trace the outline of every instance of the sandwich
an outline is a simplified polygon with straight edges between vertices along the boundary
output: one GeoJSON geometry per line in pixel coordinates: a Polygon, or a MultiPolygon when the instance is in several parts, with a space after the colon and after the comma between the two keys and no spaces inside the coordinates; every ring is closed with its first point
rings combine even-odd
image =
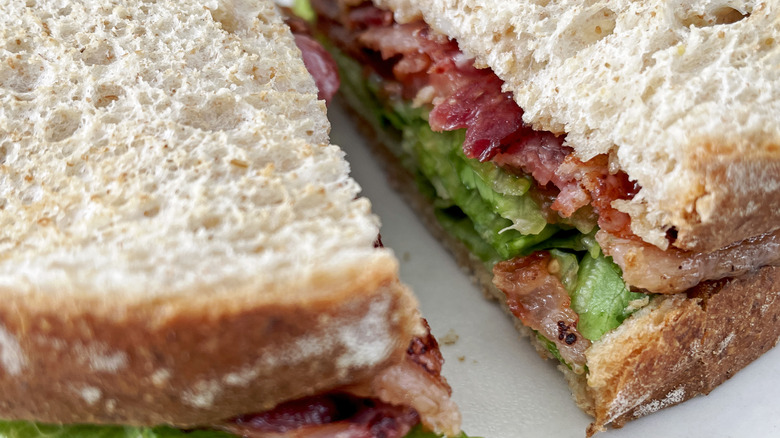
{"type": "Polygon", "coordinates": [[[558,360],[577,404],[593,417],[589,435],[709,392],[775,345],[780,337],[780,134],[780,46],[777,2],[684,3],[662,2],[400,1],[313,0],[317,28],[341,66],[342,96],[369,135],[391,179],[488,295],[499,301],[543,355],[558,360]]]}
{"type": "Polygon", "coordinates": [[[398,260],[378,241],[379,223],[350,175],[342,150],[329,143],[325,106],[276,5],[266,0],[183,1],[87,0],[70,2],[13,0],[4,3],[0,27],[0,336],[0,436],[159,437],[426,437],[458,434],[460,417],[441,372],[442,358],[409,290],[398,280],[398,260]]]}

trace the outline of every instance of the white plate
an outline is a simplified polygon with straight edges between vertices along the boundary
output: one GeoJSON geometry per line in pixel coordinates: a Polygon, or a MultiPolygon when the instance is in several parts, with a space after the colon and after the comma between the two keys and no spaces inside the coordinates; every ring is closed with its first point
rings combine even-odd
{"type": "MultiPolygon", "coordinates": [[[[583,437],[590,418],[579,410],[571,399],[566,383],[552,361],[541,360],[527,341],[519,337],[510,320],[495,302],[489,302],[458,268],[449,254],[430,236],[411,210],[387,184],[383,174],[354,128],[350,118],[335,104],[328,114],[333,124],[331,140],[345,149],[352,167],[352,174],[364,189],[363,194],[372,200],[374,210],[382,219],[382,238],[385,246],[393,248],[401,261],[401,278],[416,291],[424,314],[439,340],[453,333],[459,338],[453,345],[440,345],[446,361],[444,373],[453,389],[453,396],[463,413],[463,428],[469,435],[490,438],[583,437]]],[[[780,349],[774,349],[706,396],[697,398],[632,422],[622,428],[599,434],[598,438],[687,437],[780,437],[780,403],[777,398],[780,387],[780,374],[776,371],[780,356],[780,349]]]]}

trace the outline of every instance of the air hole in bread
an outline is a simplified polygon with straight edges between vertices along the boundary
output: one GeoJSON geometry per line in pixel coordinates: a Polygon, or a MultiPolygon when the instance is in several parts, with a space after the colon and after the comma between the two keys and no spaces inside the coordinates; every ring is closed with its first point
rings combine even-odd
{"type": "Polygon", "coordinates": [[[34,203],[40,200],[42,196],[43,192],[40,185],[35,184],[24,189],[20,195],[20,199],[22,204],[26,206],[34,203]]]}
{"type": "Polygon", "coordinates": [[[58,10],[57,10],[56,14],[61,17],[64,17],[70,15],[72,11],[72,9],[70,5],[65,5],[65,6],[58,10]]]}
{"type": "Polygon", "coordinates": [[[155,188],[144,187],[146,194],[141,194],[139,203],[138,208],[143,216],[147,218],[152,218],[156,216],[160,213],[161,207],[161,202],[156,198],[148,194],[153,192],[155,188]]]}
{"type": "Polygon", "coordinates": [[[73,109],[60,109],[53,112],[47,122],[44,135],[47,142],[58,142],[66,139],[72,136],[74,132],[78,129],[81,123],[81,113],[73,109]]]}
{"type": "MultiPolygon", "coordinates": [[[[118,21],[120,22],[113,23],[110,32],[117,37],[124,37],[128,31],[128,27],[125,21],[118,21]]],[[[132,17],[119,17],[122,18],[129,19],[132,17]]]]}
{"type": "Polygon", "coordinates": [[[584,29],[586,36],[588,33],[588,29],[592,31],[591,44],[611,34],[616,26],[616,15],[612,10],[605,8],[592,16],[590,23],[590,29],[586,28],[584,29]]]}
{"type": "Polygon", "coordinates": [[[228,95],[211,97],[204,106],[195,108],[191,107],[185,107],[182,111],[181,122],[188,126],[208,131],[221,131],[234,129],[243,121],[244,117],[239,110],[238,105],[234,98],[228,95]]]}
{"type": "Polygon", "coordinates": [[[60,158],[65,159],[69,158],[74,152],[76,148],[76,145],[72,143],[66,143],[59,148],[59,152],[60,158]]]}
{"type": "Polygon", "coordinates": [[[113,47],[105,40],[99,40],[101,41],[91,42],[89,45],[82,49],[81,54],[83,62],[87,65],[108,65],[115,61],[116,55],[113,47]]]}
{"type": "Polygon", "coordinates": [[[594,13],[583,13],[573,20],[565,34],[566,39],[565,43],[560,43],[561,57],[568,58],[574,55],[581,50],[596,43],[612,34],[616,25],[616,15],[610,8],[603,8],[594,13]]]}
{"type": "Polygon", "coordinates": [[[121,116],[113,113],[109,111],[100,117],[100,123],[105,126],[118,124],[122,122],[124,118],[121,116]]]}
{"type": "Polygon", "coordinates": [[[205,230],[209,230],[213,229],[217,227],[221,224],[222,220],[221,216],[217,214],[206,214],[206,215],[197,217],[197,216],[191,217],[189,224],[191,230],[194,231],[205,229],[205,230]]]}
{"type": "Polygon", "coordinates": [[[74,163],[70,162],[66,162],[65,172],[67,176],[71,177],[86,174],[86,164],[82,161],[78,161],[74,163]]]}
{"type": "Polygon", "coordinates": [[[713,15],[715,19],[714,22],[716,24],[732,24],[742,20],[743,19],[748,17],[750,13],[743,13],[733,8],[729,7],[723,7],[716,10],[713,15]]]}
{"type": "Polygon", "coordinates": [[[109,83],[105,83],[97,86],[94,93],[92,100],[95,107],[100,108],[106,107],[115,101],[119,100],[120,97],[124,96],[124,92],[123,88],[115,84],[109,83]]]}
{"type": "Polygon", "coordinates": [[[210,11],[213,19],[221,24],[223,29],[228,32],[233,33],[238,29],[239,25],[236,15],[236,11],[232,9],[228,10],[225,6],[228,6],[223,2],[218,8],[210,11]]]}
{"type": "Polygon", "coordinates": [[[145,210],[142,215],[148,218],[152,218],[158,215],[160,210],[160,206],[158,205],[153,205],[145,210]]]}
{"type": "Polygon", "coordinates": [[[74,36],[81,30],[79,26],[75,23],[71,22],[64,22],[59,24],[55,31],[56,38],[65,42],[72,40],[74,36]]]}
{"type": "Polygon", "coordinates": [[[30,60],[29,56],[18,54],[8,58],[4,62],[0,63],[0,88],[4,88],[17,93],[28,93],[36,89],[44,73],[45,69],[43,63],[36,60],[30,60]]]}
{"type": "Polygon", "coordinates": [[[5,49],[12,53],[18,53],[32,50],[31,49],[30,42],[27,38],[21,37],[13,37],[8,39],[5,45],[5,49]]]}
{"type": "Polygon", "coordinates": [[[750,15],[749,11],[744,13],[734,8],[728,6],[724,6],[716,9],[711,12],[703,13],[690,13],[682,20],[682,24],[686,27],[695,27],[700,28],[718,25],[726,25],[736,23],[746,18],[750,15]]]}
{"type": "Polygon", "coordinates": [[[645,89],[640,96],[642,101],[647,105],[657,91],[663,84],[665,77],[661,76],[654,76],[646,85],[645,89]]]}

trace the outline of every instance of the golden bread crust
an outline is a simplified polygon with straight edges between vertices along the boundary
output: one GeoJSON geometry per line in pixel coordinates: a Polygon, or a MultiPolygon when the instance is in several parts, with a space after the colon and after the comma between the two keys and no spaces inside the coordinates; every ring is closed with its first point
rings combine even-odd
{"type": "Polygon", "coordinates": [[[780,267],[765,267],[737,278],[703,283],[692,289],[688,293],[660,299],[639,312],[617,329],[595,343],[588,352],[588,385],[594,401],[595,420],[590,429],[591,433],[602,429],[607,425],[619,427],[631,420],[711,391],[775,345],[780,337],[780,267]]]}
{"type": "MultiPolygon", "coordinates": [[[[689,200],[679,199],[680,204],[695,206],[689,212],[682,208],[671,219],[677,230],[677,238],[674,245],[680,248],[699,251],[712,251],[736,242],[780,228],[780,198],[777,191],[780,178],[780,143],[754,144],[750,142],[738,142],[733,145],[724,144],[722,138],[703,141],[685,161],[695,174],[700,175],[700,181],[691,188],[689,200]]],[[[755,139],[756,143],[763,141],[755,139]]]]}
{"type": "Polygon", "coordinates": [[[308,302],[273,304],[211,302],[198,310],[185,303],[161,303],[133,308],[116,308],[113,314],[98,312],[75,319],[52,308],[42,308],[22,298],[4,301],[0,309],[0,340],[5,351],[0,374],[0,418],[60,423],[99,423],[139,425],[169,424],[179,427],[207,425],[239,415],[267,410],[280,402],[332,389],[370,377],[384,367],[402,358],[411,338],[420,332],[420,321],[413,296],[393,275],[378,278],[367,275],[342,289],[308,302]]]}

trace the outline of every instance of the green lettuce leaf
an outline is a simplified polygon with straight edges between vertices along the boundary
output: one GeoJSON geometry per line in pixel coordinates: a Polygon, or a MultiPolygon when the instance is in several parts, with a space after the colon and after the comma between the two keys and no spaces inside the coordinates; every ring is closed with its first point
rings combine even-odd
{"type": "Polygon", "coordinates": [[[549,252],[554,260],[558,262],[558,270],[557,275],[570,296],[576,292],[578,281],[579,262],[577,257],[575,254],[555,249],[551,249],[549,252]]]}
{"type": "Polygon", "coordinates": [[[497,262],[501,261],[501,257],[494,248],[478,235],[475,231],[473,222],[456,207],[451,209],[435,209],[434,212],[438,221],[447,232],[465,244],[471,253],[475,255],[490,268],[497,262]]]}
{"type": "MultiPolygon", "coordinates": [[[[441,438],[441,436],[432,432],[426,431],[419,425],[418,425],[409,432],[404,438],[441,438]]],[[[463,432],[452,438],[470,438],[463,432]]],[[[471,438],[477,438],[476,436],[471,438]]]]}
{"type": "Polygon", "coordinates": [[[303,19],[307,21],[312,21],[316,19],[316,13],[308,0],[294,0],[293,4],[291,8],[294,14],[303,19]]]}
{"type": "Polygon", "coordinates": [[[571,307],[580,317],[577,327],[581,334],[592,341],[600,339],[603,334],[619,326],[630,314],[629,305],[631,301],[645,298],[645,294],[631,292],[622,279],[621,269],[608,257],[601,255],[595,258],[588,253],[584,255],[579,264],[577,279],[577,286],[571,295],[572,300],[571,307]]]}
{"type": "Polygon", "coordinates": [[[69,438],[73,437],[94,438],[237,438],[233,435],[223,432],[206,430],[188,431],[183,431],[167,427],[145,428],[117,426],[80,425],[59,426],[18,421],[0,421],[0,438],[69,438]]]}
{"type": "Polygon", "coordinates": [[[531,251],[555,249],[563,249],[578,252],[583,252],[587,251],[593,258],[597,258],[601,254],[601,250],[595,238],[597,229],[593,229],[590,233],[584,234],[576,230],[565,230],[561,232],[533,247],[531,251]]]}
{"type": "Polygon", "coordinates": [[[572,369],[571,365],[564,360],[559,351],[556,344],[552,341],[547,338],[536,331],[533,332],[537,335],[537,339],[552,355],[554,357],[560,362],[566,366],[570,369],[572,369]]]}

